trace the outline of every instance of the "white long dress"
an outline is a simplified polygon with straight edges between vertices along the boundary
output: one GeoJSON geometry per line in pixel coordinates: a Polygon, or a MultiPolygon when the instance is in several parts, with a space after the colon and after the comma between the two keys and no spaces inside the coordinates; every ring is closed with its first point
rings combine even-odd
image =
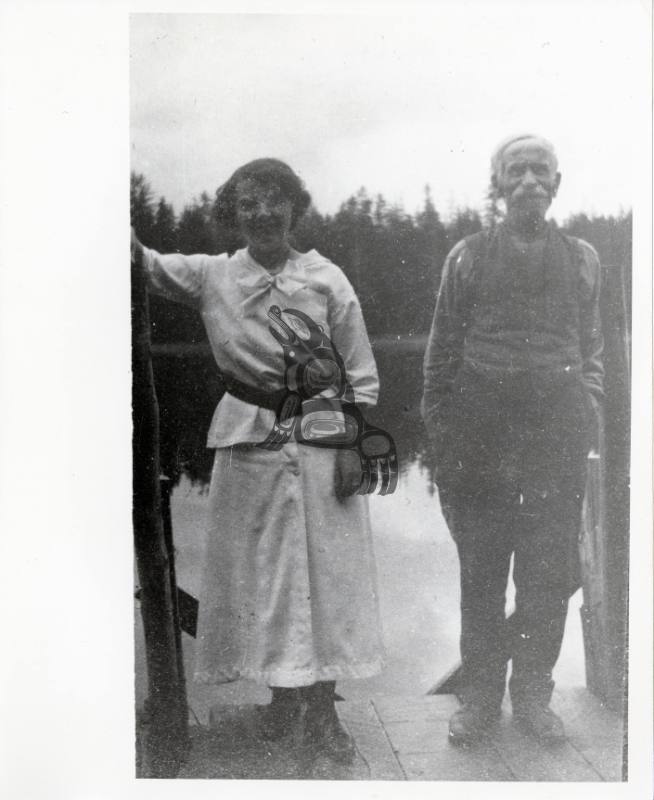
{"type": "MultiPolygon", "coordinates": [[[[210,489],[208,532],[198,623],[198,660],[193,678],[198,682],[219,683],[244,678],[287,687],[307,685],[320,680],[369,677],[381,670],[383,657],[375,569],[367,499],[356,495],[341,501],[334,496],[335,450],[288,443],[276,452],[255,446],[269,435],[276,415],[226,393],[216,409],[208,435],[208,446],[216,449],[210,489]]],[[[162,255],[145,248],[145,264],[153,291],[199,309],[219,368],[253,387],[272,392],[283,388],[284,364],[282,348],[270,333],[267,311],[273,305],[301,310],[322,326],[342,357],[358,403],[374,405],[378,391],[377,373],[356,294],[340,269],[314,251],[291,258],[280,272],[272,276],[242,249],[233,255],[205,256],[162,255]]]]}

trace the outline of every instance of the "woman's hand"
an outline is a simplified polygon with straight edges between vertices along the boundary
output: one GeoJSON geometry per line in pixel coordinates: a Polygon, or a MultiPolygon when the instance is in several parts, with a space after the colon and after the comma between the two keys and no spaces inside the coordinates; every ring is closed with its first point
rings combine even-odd
{"type": "Polygon", "coordinates": [[[361,461],[357,451],[348,449],[337,449],[335,463],[334,488],[336,498],[343,499],[352,495],[356,494],[361,485],[362,477],[361,461]]]}
{"type": "Polygon", "coordinates": [[[133,227],[131,227],[131,243],[130,247],[131,253],[131,259],[132,263],[140,263],[142,259],[143,251],[143,247],[141,243],[138,239],[135,232],[133,227]]]}

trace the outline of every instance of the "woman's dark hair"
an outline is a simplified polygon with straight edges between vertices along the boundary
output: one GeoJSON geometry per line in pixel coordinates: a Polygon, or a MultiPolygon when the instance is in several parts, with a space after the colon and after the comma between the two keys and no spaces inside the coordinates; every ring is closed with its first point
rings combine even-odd
{"type": "Polygon", "coordinates": [[[308,208],[311,201],[310,195],[305,189],[302,181],[287,164],[277,159],[269,158],[263,158],[254,160],[238,168],[228,180],[216,191],[216,216],[218,223],[232,229],[237,228],[236,209],[236,190],[238,182],[249,179],[265,186],[271,186],[278,187],[286,198],[292,202],[293,208],[291,227],[293,228],[308,208]]]}

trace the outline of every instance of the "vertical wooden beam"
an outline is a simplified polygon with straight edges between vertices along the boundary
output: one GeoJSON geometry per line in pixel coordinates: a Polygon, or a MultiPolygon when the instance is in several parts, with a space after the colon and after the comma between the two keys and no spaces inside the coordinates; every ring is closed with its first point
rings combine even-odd
{"type": "Polygon", "coordinates": [[[598,451],[591,453],[588,462],[588,474],[579,545],[583,600],[580,610],[583,636],[585,663],[586,686],[594,694],[602,698],[606,696],[607,684],[606,656],[605,652],[606,632],[604,605],[607,578],[606,569],[606,477],[603,415],[600,414],[598,429],[598,451]]]}
{"type": "Polygon", "coordinates": [[[630,445],[630,326],[626,293],[627,276],[623,267],[604,266],[601,311],[604,338],[605,396],[603,421],[601,433],[601,460],[595,476],[596,514],[585,517],[587,522],[582,541],[582,559],[584,567],[584,604],[582,611],[588,688],[610,707],[626,716],[628,631],[629,523],[630,493],[629,487],[630,445]]]}
{"type": "Polygon", "coordinates": [[[607,637],[607,702],[617,709],[626,710],[628,629],[629,527],[630,495],[630,380],[631,376],[630,355],[630,324],[626,292],[627,276],[623,267],[606,267],[603,274],[604,288],[602,299],[603,326],[605,342],[604,362],[606,374],[605,381],[605,443],[606,543],[605,548],[607,587],[604,600],[607,637]]]}
{"type": "Polygon", "coordinates": [[[160,477],[160,487],[162,506],[162,519],[164,540],[169,563],[169,569],[173,622],[175,636],[176,656],[179,681],[185,695],[186,689],[181,631],[182,632],[179,603],[180,590],[177,586],[171,508],[172,480],[165,475],[160,477]]]}
{"type": "Polygon", "coordinates": [[[154,384],[150,350],[150,330],[147,289],[138,251],[132,263],[132,299],[133,507],[134,543],[141,594],[141,610],[143,621],[148,679],[148,696],[143,720],[138,733],[140,737],[141,777],[175,777],[188,749],[188,714],[181,658],[179,631],[176,625],[174,571],[171,567],[172,551],[166,547],[160,479],[158,407],[154,384]]]}

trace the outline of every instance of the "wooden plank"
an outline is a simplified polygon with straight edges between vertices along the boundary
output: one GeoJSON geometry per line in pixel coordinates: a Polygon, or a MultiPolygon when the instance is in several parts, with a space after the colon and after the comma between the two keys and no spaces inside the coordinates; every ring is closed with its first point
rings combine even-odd
{"type": "Polygon", "coordinates": [[[441,695],[419,696],[411,695],[409,696],[382,696],[374,698],[373,703],[383,723],[416,721],[426,720],[448,719],[460,706],[459,702],[454,695],[441,695]]]}
{"type": "Polygon", "coordinates": [[[430,753],[399,753],[398,757],[408,780],[457,781],[514,781],[513,776],[496,752],[488,743],[482,743],[466,748],[453,747],[446,739],[446,731],[441,730],[440,734],[441,748],[430,753]]]}
{"type": "MultiPolygon", "coordinates": [[[[563,718],[570,741],[554,749],[542,747],[533,739],[522,734],[512,725],[508,703],[496,750],[515,777],[521,780],[620,780],[622,729],[620,720],[583,689],[564,693],[556,692],[552,706],[563,718]]],[[[453,696],[430,696],[425,698],[403,697],[389,697],[375,698],[374,703],[405,771],[409,769],[405,763],[405,754],[436,753],[447,744],[447,732],[446,721],[459,704],[453,696]]],[[[414,768],[422,770],[425,765],[417,762],[414,768]]]]}
{"type": "Polygon", "coordinates": [[[552,700],[552,706],[562,717],[565,721],[567,729],[576,731],[579,735],[583,734],[587,738],[613,739],[621,742],[622,738],[623,724],[620,715],[608,709],[604,703],[584,688],[575,688],[563,691],[555,689],[552,700]]]}
{"type": "MultiPolygon", "coordinates": [[[[511,781],[513,776],[496,751],[488,742],[481,742],[466,748],[453,747],[448,738],[449,716],[459,705],[453,697],[450,703],[432,702],[441,698],[424,698],[429,714],[406,721],[393,722],[382,716],[383,725],[401,766],[408,780],[432,780],[455,781],[463,780],[490,781],[511,781]]],[[[391,715],[402,714],[402,706],[395,709],[388,703],[391,715]]],[[[404,701],[405,712],[417,709],[416,704],[408,704],[404,701]]]]}
{"type": "Polygon", "coordinates": [[[358,752],[367,765],[369,772],[368,780],[402,780],[406,779],[399,762],[392,748],[382,723],[371,701],[345,701],[338,704],[338,710],[339,716],[355,740],[358,752]]]}
{"type": "Polygon", "coordinates": [[[352,765],[340,765],[318,753],[302,747],[300,726],[286,737],[277,741],[263,740],[258,732],[258,707],[253,704],[234,705],[220,704],[209,709],[209,727],[195,727],[190,758],[178,777],[183,778],[279,780],[301,779],[322,780],[388,780],[404,778],[379,722],[373,714],[365,715],[359,708],[347,708],[343,714],[342,707],[355,704],[343,703],[339,705],[339,716],[355,740],[358,753],[352,765]],[[377,729],[377,735],[367,729],[372,723],[377,729]],[[389,754],[392,766],[387,763],[389,754]]]}
{"type": "Polygon", "coordinates": [[[466,748],[453,747],[448,740],[448,718],[459,705],[453,697],[384,696],[368,701],[345,701],[338,704],[339,717],[355,740],[358,753],[355,763],[349,766],[337,765],[325,758],[306,758],[294,733],[280,742],[266,742],[257,735],[256,706],[219,705],[209,710],[211,728],[194,727],[192,753],[179,778],[356,780],[525,781],[583,781],[620,780],[622,723],[620,719],[601,705],[591,694],[581,689],[555,693],[552,706],[562,716],[570,741],[557,746],[545,747],[513,725],[507,701],[504,715],[493,738],[466,748]]]}
{"type": "Polygon", "coordinates": [[[492,746],[517,781],[590,781],[601,781],[602,777],[568,741],[547,746],[541,744],[533,737],[520,731],[509,716],[504,716],[498,727],[497,735],[492,738],[492,746]]]}
{"type": "Polygon", "coordinates": [[[574,689],[564,692],[555,691],[552,701],[552,707],[563,719],[570,744],[581,753],[586,760],[590,762],[605,781],[623,781],[623,739],[624,725],[621,716],[611,711],[596,698],[585,689],[574,689]]]}
{"type": "Polygon", "coordinates": [[[183,779],[254,779],[283,780],[300,779],[310,777],[305,765],[288,747],[278,743],[267,743],[250,739],[241,731],[234,735],[234,730],[227,727],[219,731],[195,726],[191,728],[191,750],[188,760],[176,777],[183,779]]]}
{"type": "Polygon", "coordinates": [[[448,730],[448,722],[446,718],[425,720],[415,720],[404,722],[384,722],[384,728],[395,751],[405,753],[433,753],[442,749],[447,742],[448,730]]]}

